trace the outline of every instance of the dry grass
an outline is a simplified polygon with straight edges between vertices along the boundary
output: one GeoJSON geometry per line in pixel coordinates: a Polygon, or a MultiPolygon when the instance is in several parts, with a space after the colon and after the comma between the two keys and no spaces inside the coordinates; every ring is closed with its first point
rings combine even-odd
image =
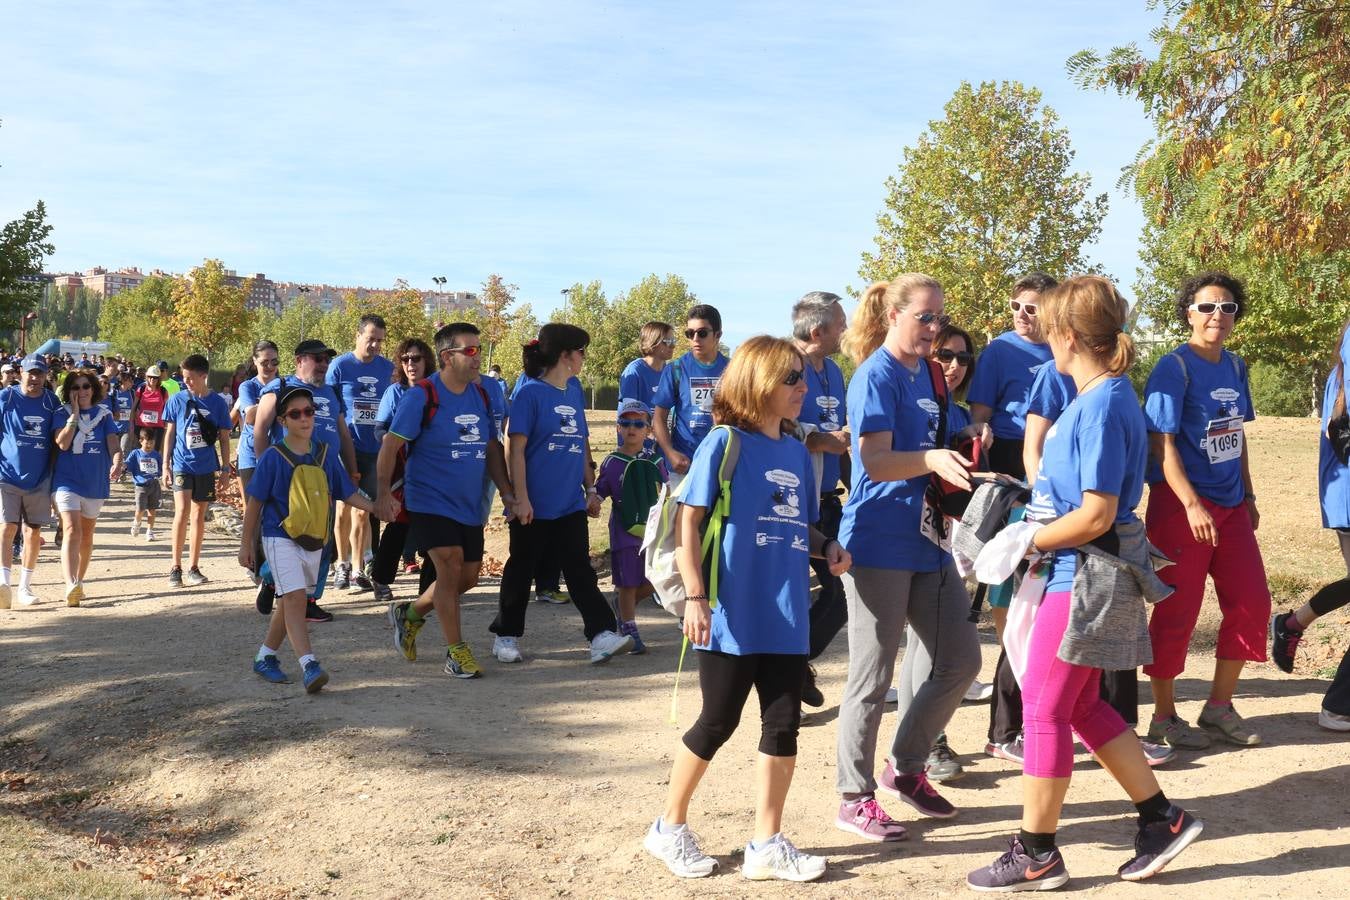
{"type": "Polygon", "coordinates": [[[143,884],[132,875],[95,868],[73,854],[77,845],[69,838],[50,831],[30,820],[14,815],[0,815],[0,897],[30,900],[121,900],[125,898],[166,898],[174,895],[155,886],[143,884]]]}

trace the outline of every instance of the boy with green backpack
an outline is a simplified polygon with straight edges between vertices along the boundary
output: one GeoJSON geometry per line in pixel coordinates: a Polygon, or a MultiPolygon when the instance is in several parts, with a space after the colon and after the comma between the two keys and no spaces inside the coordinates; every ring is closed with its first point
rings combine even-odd
{"type": "Polygon", "coordinates": [[[278,603],[273,610],[264,642],[256,655],[253,670],[271,684],[290,683],[290,679],[280,667],[277,655],[282,639],[288,639],[300,662],[305,692],[317,693],[330,678],[312,653],[305,615],[307,597],[315,591],[324,547],[332,536],[334,499],[373,514],[373,503],[358,491],[328,443],[313,439],[315,408],[313,391],[305,385],[283,386],[276,404],[276,421],[285,428],[284,438],[262,453],[246,490],[247,500],[239,558],[240,565],[252,571],[255,544],[260,526],[264,552],[272,571],[278,603]]]}
{"type": "Polygon", "coordinates": [[[632,637],[631,655],[645,653],[645,646],[639,635],[635,619],[636,606],[639,592],[647,583],[640,551],[648,514],[668,476],[664,461],[644,456],[644,443],[650,434],[650,411],[644,403],[635,399],[625,399],[619,405],[617,421],[619,448],[604,459],[598,470],[595,485],[599,497],[613,499],[609,523],[613,579],[618,593],[618,616],[620,633],[632,637]]]}

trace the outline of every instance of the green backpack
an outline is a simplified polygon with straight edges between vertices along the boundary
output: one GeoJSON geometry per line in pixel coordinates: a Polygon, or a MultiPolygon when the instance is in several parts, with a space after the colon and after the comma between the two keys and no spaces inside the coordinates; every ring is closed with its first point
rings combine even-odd
{"type": "Polygon", "coordinates": [[[302,462],[282,441],[272,446],[293,469],[288,492],[289,509],[287,517],[280,523],[283,530],[301,548],[308,551],[320,550],[327,544],[332,534],[333,505],[327,475],[323,467],[329,445],[323,442],[311,442],[318,445],[312,462],[302,462]]]}
{"type": "Polygon", "coordinates": [[[639,538],[644,537],[649,513],[658,498],[663,482],[659,468],[650,458],[632,457],[614,450],[606,458],[606,462],[613,457],[623,463],[618,500],[620,525],[628,533],[639,538]]]}

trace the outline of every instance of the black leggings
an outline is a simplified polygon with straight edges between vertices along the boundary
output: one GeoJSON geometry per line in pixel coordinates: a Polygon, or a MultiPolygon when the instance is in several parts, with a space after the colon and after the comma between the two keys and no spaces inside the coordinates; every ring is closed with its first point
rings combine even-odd
{"type": "Polygon", "coordinates": [[[584,633],[588,642],[601,632],[617,630],[617,623],[612,609],[598,588],[597,576],[590,563],[587,515],[583,510],[555,519],[535,519],[527,526],[514,519],[509,522],[510,550],[501,579],[498,614],[489,630],[498,636],[523,636],[531,585],[543,557],[556,553],[574,605],[583,618],[584,633]]]}
{"type": "Polygon", "coordinates": [[[408,522],[395,522],[386,523],[380,542],[376,546],[372,578],[373,582],[390,586],[395,580],[399,563],[403,553],[409,528],[408,522]]]}
{"type": "Polygon", "coordinates": [[[1350,577],[1327,584],[1317,591],[1308,602],[1315,614],[1320,617],[1345,606],[1350,603],[1350,577]]]}
{"type": "Polygon", "coordinates": [[[761,723],[760,752],[773,757],[794,757],[797,753],[797,739],[800,722],[801,693],[808,659],[805,655],[757,654],[738,656],[712,651],[699,650],[697,656],[703,705],[698,719],[683,737],[684,746],[701,759],[709,761],[735,731],[752,686],[756,689],[760,701],[761,723]]]}

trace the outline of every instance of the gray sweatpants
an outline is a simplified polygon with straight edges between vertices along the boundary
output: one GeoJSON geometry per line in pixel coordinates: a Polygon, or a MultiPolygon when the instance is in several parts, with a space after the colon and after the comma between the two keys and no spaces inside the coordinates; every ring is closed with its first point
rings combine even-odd
{"type": "Polygon", "coordinates": [[[897,772],[911,775],[922,771],[933,740],[949,721],[982,663],[975,623],[968,622],[969,600],[963,581],[951,563],[943,571],[928,573],[857,567],[843,576],[848,605],[849,676],[840,707],[837,750],[837,788],[841,794],[863,794],[875,791],[874,758],[886,691],[892,682],[897,655],[908,621],[934,661],[933,677],[920,685],[906,714],[899,720],[889,756],[897,772]]]}

